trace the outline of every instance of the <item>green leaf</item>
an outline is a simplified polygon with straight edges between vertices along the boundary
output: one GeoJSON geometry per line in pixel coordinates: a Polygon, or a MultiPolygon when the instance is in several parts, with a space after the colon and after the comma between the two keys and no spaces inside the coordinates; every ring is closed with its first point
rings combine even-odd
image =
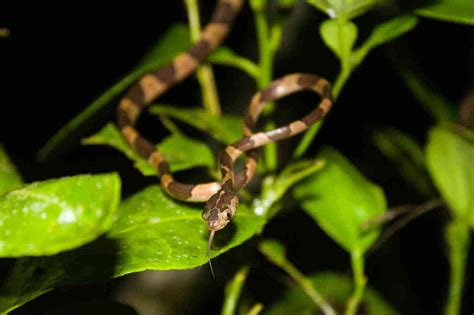
{"type": "MultiPolygon", "coordinates": [[[[160,186],[151,186],[129,198],[119,207],[115,224],[105,237],[79,249],[50,257],[20,259],[15,266],[0,293],[0,313],[16,308],[44,293],[60,286],[93,282],[149,269],[157,270],[184,269],[194,268],[207,263],[206,255],[208,232],[201,216],[201,207],[175,201],[164,194],[160,186]]],[[[265,218],[256,215],[244,205],[240,205],[236,215],[231,224],[223,230],[217,233],[211,256],[215,257],[242,243],[263,229],[265,218]]]]}
{"type": "Polygon", "coordinates": [[[386,157],[398,166],[400,174],[408,184],[414,187],[423,195],[428,197],[433,195],[433,188],[431,184],[430,179],[426,170],[424,154],[423,150],[417,142],[408,135],[394,128],[385,128],[376,131],[373,136],[374,143],[381,152],[386,157]]]}
{"type": "Polygon", "coordinates": [[[439,0],[437,1],[429,2],[421,7],[414,12],[417,14],[426,17],[450,22],[461,23],[465,24],[474,25],[474,6],[471,0],[439,0]]]}
{"type": "Polygon", "coordinates": [[[276,265],[280,266],[286,264],[287,262],[286,254],[286,250],[284,246],[278,241],[271,239],[265,239],[259,243],[259,249],[270,261],[276,265]]]}
{"type": "MultiPolygon", "coordinates": [[[[207,167],[211,168],[215,166],[214,156],[211,150],[204,144],[198,141],[186,137],[182,135],[174,134],[164,139],[157,147],[162,152],[169,164],[172,172],[183,170],[195,167],[207,167]]],[[[134,161],[134,165],[143,175],[148,176],[156,175],[156,170],[150,164],[131,148],[122,136],[114,124],[109,123],[96,134],[83,140],[83,144],[90,145],[106,145],[111,146],[125,154],[130,159],[134,161]]]]}
{"type": "Polygon", "coordinates": [[[204,167],[213,168],[215,165],[214,155],[206,144],[179,134],[172,134],[161,142],[157,147],[163,154],[170,165],[171,172],[183,170],[195,167],[204,167]]]}
{"type": "Polygon", "coordinates": [[[83,175],[34,183],[9,192],[0,197],[0,257],[12,257],[46,255],[50,255],[80,246],[95,239],[111,227],[120,198],[120,179],[115,173],[100,175],[83,175]]]}
{"type": "Polygon", "coordinates": [[[17,170],[15,166],[11,161],[6,152],[6,151],[2,145],[0,145],[0,195],[10,190],[21,186],[23,182],[21,176],[17,170]]]}
{"type": "Polygon", "coordinates": [[[187,32],[187,27],[182,24],[176,24],[168,29],[163,36],[133,71],[108,89],[80,113],[64,126],[42,147],[38,153],[38,159],[43,160],[47,159],[53,153],[61,149],[66,141],[76,140],[72,133],[82,126],[96,113],[110,103],[113,99],[124,91],[130,85],[144,75],[170,62],[174,56],[180,52],[185,50],[190,46],[189,37],[184,37],[187,32]]]}
{"type": "Polygon", "coordinates": [[[213,138],[226,144],[229,144],[234,142],[242,137],[242,124],[239,117],[229,115],[220,117],[217,119],[201,108],[179,108],[167,105],[155,105],[150,108],[150,113],[157,115],[161,115],[163,114],[181,121],[199,130],[207,133],[213,138]]]}
{"type": "Polygon", "coordinates": [[[325,148],[321,153],[318,158],[326,161],[326,166],[320,171],[314,174],[294,188],[295,196],[302,204],[304,210],[318,223],[320,227],[342,247],[350,252],[363,252],[374,243],[380,230],[372,230],[368,232],[364,232],[361,227],[363,223],[373,217],[386,212],[386,202],[382,189],[364,178],[352,164],[343,156],[333,149],[325,148]]]}
{"type": "Polygon", "coordinates": [[[448,204],[454,215],[460,219],[470,222],[472,227],[474,227],[474,169],[473,165],[474,157],[474,132],[457,125],[440,125],[430,129],[426,153],[428,169],[433,179],[443,198],[448,204]]]}
{"type": "Polygon", "coordinates": [[[344,62],[349,60],[354,44],[357,38],[357,32],[358,34],[357,26],[353,23],[349,21],[339,20],[325,20],[320,27],[320,33],[324,42],[334,53],[340,60],[344,62]]]}
{"type": "Polygon", "coordinates": [[[389,1],[385,0],[307,0],[307,2],[328,15],[331,18],[340,18],[348,20],[352,19],[369,11],[375,7],[381,5],[385,4],[389,1]]]}
{"type": "MultiPolygon", "coordinates": [[[[314,274],[309,276],[313,287],[316,287],[321,294],[326,300],[330,301],[333,306],[338,310],[342,306],[351,294],[353,284],[351,280],[348,276],[330,272],[314,274]]],[[[265,314],[270,315],[299,314],[303,315],[316,314],[318,309],[314,303],[304,292],[300,287],[295,287],[287,290],[281,298],[274,304],[268,308],[265,314]]],[[[386,315],[398,314],[376,291],[371,288],[367,288],[364,293],[361,303],[364,310],[364,314],[373,315],[383,314],[386,315]]]]}
{"type": "Polygon", "coordinates": [[[229,48],[224,46],[219,48],[215,51],[209,56],[208,61],[214,64],[230,66],[239,69],[243,71],[256,80],[258,80],[260,73],[259,67],[252,61],[246,58],[239,55],[229,48]]]}
{"type": "Polygon", "coordinates": [[[416,25],[418,21],[417,17],[410,15],[406,15],[402,16],[399,16],[388,21],[380,24],[376,26],[373,30],[371,34],[361,47],[354,52],[354,63],[359,64],[372,49],[393,40],[398,37],[407,32],[413,29],[416,25]]]}

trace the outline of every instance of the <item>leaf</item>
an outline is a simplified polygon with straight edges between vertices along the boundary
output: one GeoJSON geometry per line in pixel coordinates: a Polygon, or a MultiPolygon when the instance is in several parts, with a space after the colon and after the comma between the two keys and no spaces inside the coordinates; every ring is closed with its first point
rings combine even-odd
{"type": "Polygon", "coordinates": [[[212,116],[203,109],[199,108],[179,108],[172,106],[159,104],[161,105],[155,105],[150,108],[150,113],[157,115],[164,114],[168,116],[179,120],[199,130],[207,133],[213,138],[226,144],[229,144],[234,142],[242,137],[242,124],[240,118],[228,115],[220,117],[217,119],[213,116],[212,116]]]}
{"type": "Polygon", "coordinates": [[[439,125],[429,130],[428,143],[426,149],[426,155],[428,170],[443,198],[448,204],[453,214],[461,220],[471,222],[471,226],[474,227],[474,169],[473,165],[474,157],[474,132],[457,125],[439,125]]]}
{"type": "Polygon", "coordinates": [[[161,142],[157,147],[162,152],[166,159],[170,164],[171,171],[174,172],[200,166],[201,167],[213,168],[215,165],[214,155],[208,146],[198,141],[179,134],[172,134],[161,142]]]}
{"type": "Polygon", "coordinates": [[[23,181],[15,166],[11,161],[6,152],[6,151],[2,145],[0,145],[0,195],[10,190],[18,187],[22,185],[23,181]]]}
{"type": "Polygon", "coordinates": [[[371,34],[367,39],[362,46],[353,53],[354,59],[354,64],[359,64],[372,49],[376,47],[391,41],[395,39],[405,33],[413,29],[416,25],[418,21],[417,17],[410,15],[405,15],[403,16],[399,16],[378,25],[374,28],[371,34]]]}
{"type": "Polygon", "coordinates": [[[461,23],[470,25],[474,25],[474,6],[471,0],[437,0],[439,1],[428,2],[424,5],[415,11],[415,13],[421,16],[450,22],[461,23]]]}
{"type": "MultiPolygon", "coordinates": [[[[105,237],[79,249],[50,257],[20,259],[15,266],[0,293],[0,313],[16,308],[44,293],[60,286],[93,282],[149,269],[155,270],[188,269],[208,263],[206,255],[208,232],[201,218],[201,207],[178,202],[165,195],[159,186],[151,186],[129,198],[119,207],[115,224],[105,237]]],[[[214,249],[211,254],[215,257],[242,243],[263,229],[265,218],[256,215],[244,205],[240,205],[236,215],[231,224],[223,230],[216,234],[214,249]]]]}
{"type": "Polygon", "coordinates": [[[0,197],[0,257],[12,257],[46,255],[50,255],[80,246],[95,239],[111,227],[120,198],[120,179],[115,173],[100,175],[82,175],[34,183],[9,192],[0,197]]]}
{"type": "Polygon", "coordinates": [[[48,141],[38,152],[38,160],[45,160],[52,154],[60,149],[66,141],[75,139],[71,133],[75,131],[101,109],[107,105],[117,96],[122,93],[125,89],[142,76],[170,62],[174,56],[180,52],[185,50],[190,46],[188,37],[184,37],[186,26],[182,24],[176,24],[168,29],[162,37],[134,70],[118,82],[109,88],[101,95],[80,113],[65,125],[52,137],[48,141]]]}
{"type": "Polygon", "coordinates": [[[259,66],[252,61],[235,53],[233,50],[224,46],[219,48],[215,51],[209,56],[208,61],[214,64],[224,65],[233,67],[241,70],[247,73],[251,77],[258,81],[260,74],[259,66]]]}
{"type": "MultiPolygon", "coordinates": [[[[183,170],[195,167],[214,167],[215,164],[213,152],[204,144],[200,142],[181,135],[174,134],[164,139],[157,147],[162,152],[169,164],[172,172],[183,170]]],[[[152,176],[156,175],[156,170],[144,159],[130,147],[113,123],[109,123],[96,134],[83,140],[82,143],[88,145],[106,145],[111,146],[125,154],[130,159],[134,161],[134,165],[144,176],[152,176]]]]}
{"type": "Polygon", "coordinates": [[[265,239],[259,243],[258,249],[273,263],[278,266],[286,265],[288,261],[286,255],[286,250],[284,246],[278,241],[273,239],[265,239]]]}
{"type": "Polygon", "coordinates": [[[369,11],[375,7],[381,5],[388,3],[388,0],[307,0],[307,2],[328,15],[331,18],[341,18],[346,20],[350,20],[369,11]]]}
{"type": "MultiPolygon", "coordinates": [[[[345,303],[351,294],[353,285],[351,280],[348,276],[330,272],[311,274],[309,277],[313,286],[316,287],[323,297],[327,300],[331,301],[331,303],[336,309],[340,309],[345,303]]],[[[300,287],[289,288],[279,300],[269,307],[265,313],[267,315],[302,314],[317,314],[318,308],[314,303],[303,291],[300,287]]],[[[361,303],[364,310],[364,314],[373,315],[383,314],[386,315],[398,314],[376,291],[369,287],[364,290],[364,294],[361,303]]]]}
{"type": "Polygon", "coordinates": [[[338,58],[342,61],[348,60],[352,51],[352,49],[357,38],[357,26],[353,23],[349,21],[339,20],[325,20],[320,27],[320,33],[324,42],[334,53],[338,58]]]}
{"type": "Polygon", "coordinates": [[[422,194],[427,197],[432,196],[433,194],[433,189],[426,168],[425,163],[424,152],[418,143],[408,135],[394,128],[385,128],[376,131],[373,136],[374,143],[384,156],[388,158],[393,163],[397,165],[401,176],[403,177],[408,184],[414,187],[422,194]]]}
{"type": "Polygon", "coordinates": [[[352,253],[358,251],[362,253],[374,243],[380,231],[374,229],[369,232],[362,232],[361,225],[372,217],[382,214],[386,211],[386,202],[382,189],[364,178],[352,164],[343,156],[333,149],[325,148],[317,158],[327,161],[326,166],[295,187],[295,196],[302,204],[303,209],[318,223],[320,227],[342,247],[352,253]]]}

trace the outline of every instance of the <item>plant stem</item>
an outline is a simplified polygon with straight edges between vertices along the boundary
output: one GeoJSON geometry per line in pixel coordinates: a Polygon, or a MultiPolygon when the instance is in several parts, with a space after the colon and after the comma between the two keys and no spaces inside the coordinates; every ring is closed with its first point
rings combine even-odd
{"type": "MultiPolygon", "coordinates": [[[[202,64],[196,71],[197,79],[201,87],[203,106],[210,114],[216,117],[221,116],[221,108],[218,96],[212,67],[208,64],[202,64]]],[[[191,39],[193,43],[199,41],[201,29],[200,25],[199,12],[197,2],[197,0],[184,0],[188,16],[191,39]]]]}
{"type": "MultiPolygon", "coordinates": [[[[279,41],[281,40],[281,26],[275,25],[271,32],[265,15],[265,11],[267,7],[266,1],[262,0],[263,1],[252,1],[250,2],[255,18],[255,25],[259,50],[259,76],[257,81],[257,85],[260,90],[268,86],[272,79],[273,75],[273,61],[275,53],[279,45],[279,41]]],[[[277,147],[276,143],[270,143],[264,147],[264,158],[266,169],[270,171],[276,169],[278,165],[277,154],[277,147]]],[[[274,109],[274,103],[268,103],[262,112],[267,117],[274,109]]],[[[274,122],[270,122],[265,125],[265,130],[274,129],[275,125],[274,122]]]]}
{"type": "Polygon", "coordinates": [[[367,280],[364,274],[364,258],[363,254],[359,251],[355,251],[351,253],[351,266],[353,271],[354,289],[352,295],[348,300],[346,308],[345,315],[355,315],[363,295],[363,294],[367,280]]]}
{"type": "Polygon", "coordinates": [[[463,284],[466,263],[469,251],[470,243],[470,229],[469,224],[466,224],[464,219],[456,219],[447,225],[445,235],[446,241],[448,248],[448,255],[450,267],[450,280],[448,292],[447,302],[445,310],[445,315],[456,315],[460,313],[463,284]]]}
{"type": "Polygon", "coordinates": [[[248,274],[249,268],[247,264],[239,269],[230,282],[226,285],[225,292],[225,298],[221,313],[223,315],[232,315],[236,314],[236,310],[240,294],[248,274]]]}
{"type": "Polygon", "coordinates": [[[284,264],[278,265],[283,269],[292,277],[316,305],[320,307],[324,314],[329,315],[335,315],[336,313],[334,309],[327,303],[319,293],[313,286],[310,280],[303,275],[295,266],[288,261],[287,260],[284,264]]]}
{"type": "Polygon", "coordinates": [[[259,312],[261,312],[263,308],[263,304],[259,303],[255,304],[247,313],[247,315],[257,315],[261,313],[259,312]]]}

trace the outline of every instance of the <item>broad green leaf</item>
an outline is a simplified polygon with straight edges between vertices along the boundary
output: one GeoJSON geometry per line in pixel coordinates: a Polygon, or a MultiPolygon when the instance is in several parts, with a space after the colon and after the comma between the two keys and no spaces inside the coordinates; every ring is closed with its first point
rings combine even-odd
{"type": "Polygon", "coordinates": [[[120,198],[120,178],[114,173],[101,175],[82,175],[34,183],[9,192],[0,197],[0,257],[12,257],[46,255],[50,255],[80,246],[95,239],[101,234],[110,229],[113,222],[120,198]]]}
{"type": "Polygon", "coordinates": [[[258,81],[260,73],[259,67],[255,63],[248,59],[239,55],[229,48],[224,46],[219,48],[215,51],[209,56],[208,61],[214,64],[230,66],[234,67],[243,71],[247,73],[251,77],[258,81]]]}
{"type": "Polygon", "coordinates": [[[368,38],[360,48],[354,51],[354,63],[359,64],[372,49],[393,40],[398,37],[407,32],[413,29],[417,25],[418,20],[415,16],[411,15],[405,15],[403,16],[399,16],[388,21],[380,24],[376,26],[373,30],[371,34],[368,38]]]}
{"type": "Polygon", "coordinates": [[[158,149],[162,152],[166,159],[170,164],[171,171],[176,171],[183,170],[195,167],[206,167],[211,168],[215,167],[214,155],[208,146],[203,143],[179,134],[172,134],[157,145],[158,149]]]}
{"type": "Polygon", "coordinates": [[[71,134],[81,127],[95,114],[110,103],[117,96],[122,93],[125,89],[142,76],[170,62],[175,55],[182,51],[186,50],[190,45],[187,35],[186,26],[182,24],[176,24],[168,29],[162,37],[146,56],[140,64],[129,74],[108,89],[80,113],[64,126],[42,147],[38,153],[38,158],[43,161],[56,151],[63,147],[65,142],[78,139],[71,134]]]}
{"type": "Polygon", "coordinates": [[[461,23],[465,24],[474,25],[474,6],[472,0],[437,0],[439,1],[425,2],[420,2],[426,4],[419,7],[415,12],[415,13],[424,17],[432,18],[450,22],[461,23]]]}
{"type": "Polygon", "coordinates": [[[367,12],[368,11],[377,6],[382,5],[388,2],[387,0],[307,0],[307,2],[328,15],[331,18],[340,18],[348,20],[352,19],[367,12]]]}
{"type": "Polygon", "coordinates": [[[0,195],[10,190],[21,186],[23,182],[21,176],[7,154],[6,151],[2,145],[0,145],[0,195]]]}
{"type": "Polygon", "coordinates": [[[308,179],[297,185],[294,191],[296,197],[302,204],[304,210],[318,223],[320,227],[342,247],[350,252],[358,252],[363,253],[377,238],[379,231],[375,229],[365,233],[361,227],[364,222],[386,211],[386,202],[382,189],[364,178],[354,166],[343,156],[333,149],[325,148],[317,158],[327,161],[325,167],[320,171],[312,175],[308,179]]]}
{"type": "MultiPolygon", "coordinates": [[[[42,294],[59,286],[93,282],[149,269],[160,270],[194,268],[207,263],[206,255],[208,231],[201,217],[202,207],[178,202],[165,195],[159,186],[151,186],[129,198],[119,207],[115,224],[105,237],[79,249],[50,257],[30,258],[21,259],[15,266],[0,293],[0,313],[14,309],[42,294]]],[[[265,218],[256,215],[244,205],[240,205],[236,215],[231,224],[223,230],[217,233],[211,256],[215,257],[242,243],[263,229],[265,218]]]]}
{"type": "Polygon", "coordinates": [[[229,144],[237,140],[242,137],[242,125],[241,120],[237,117],[228,115],[220,117],[217,119],[201,108],[179,108],[167,105],[155,105],[150,108],[151,114],[161,115],[163,114],[183,122],[199,130],[207,133],[213,138],[226,144],[229,144]]]}
{"type": "MultiPolygon", "coordinates": [[[[330,272],[314,274],[309,276],[311,282],[318,290],[325,299],[331,302],[331,305],[337,309],[341,309],[351,294],[353,285],[352,281],[348,276],[330,272]]],[[[287,290],[283,295],[276,303],[268,307],[265,313],[267,315],[275,315],[298,314],[302,315],[319,314],[317,306],[314,303],[303,291],[300,287],[296,287],[287,290]]],[[[376,291],[369,287],[365,291],[361,303],[364,310],[364,314],[373,315],[377,315],[381,314],[388,315],[393,315],[398,314],[376,291]]]]}
{"type": "MultiPolygon", "coordinates": [[[[191,139],[182,135],[174,134],[164,139],[157,147],[163,154],[170,165],[171,172],[178,171],[196,167],[207,167],[211,168],[215,166],[214,156],[211,150],[204,144],[196,140],[191,139]]],[[[156,170],[150,164],[131,148],[122,136],[114,124],[109,123],[96,134],[83,140],[83,144],[90,145],[109,145],[122,152],[130,159],[134,161],[134,165],[143,175],[148,176],[156,175],[156,170]]]]}
{"type": "Polygon", "coordinates": [[[349,60],[354,44],[357,38],[357,26],[353,23],[349,21],[339,20],[325,20],[320,27],[320,33],[325,43],[341,61],[345,62],[349,60]]]}
{"type": "Polygon", "coordinates": [[[374,143],[381,152],[386,157],[398,166],[400,174],[408,184],[414,187],[422,194],[427,197],[432,196],[433,190],[428,174],[426,170],[424,154],[423,150],[417,142],[408,135],[394,128],[385,128],[376,131],[373,136],[374,143]]]}
{"type": "Polygon", "coordinates": [[[474,227],[474,146],[474,132],[457,125],[440,125],[430,129],[428,142],[426,150],[426,156],[428,168],[436,186],[456,217],[471,222],[472,227],[474,227]]]}

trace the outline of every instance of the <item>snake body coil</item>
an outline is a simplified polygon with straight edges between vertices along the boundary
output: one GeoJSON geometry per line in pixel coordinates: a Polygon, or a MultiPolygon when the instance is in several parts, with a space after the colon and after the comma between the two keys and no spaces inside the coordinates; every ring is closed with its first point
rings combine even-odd
{"type": "Polygon", "coordinates": [[[220,156],[219,163],[223,181],[191,185],[178,182],[172,176],[168,164],[161,153],[156,149],[152,143],[140,135],[134,127],[142,110],[152,101],[194,72],[197,67],[214,49],[218,47],[228,32],[234,19],[242,5],[243,0],[219,0],[211,20],[202,31],[201,39],[187,51],[176,56],[170,64],[142,77],[139,81],[130,87],[126,94],[121,100],[117,110],[117,122],[122,134],[130,146],[156,169],[163,188],[171,197],[190,202],[207,202],[202,216],[211,232],[210,241],[215,232],[225,227],[235,214],[238,204],[237,191],[249,182],[255,173],[257,163],[255,149],[269,143],[288,138],[304,131],[311,125],[325,116],[332,106],[331,88],[326,80],[315,75],[299,73],[287,75],[274,81],[266,88],[254,95],[243,116],[243,138],[227,147],[220,156]],[[262,132],[255,130],[257,120],[265,104],[302,90],[314,91],[321,96],[321,101],[313,111],[301,119],[273,130],[262,132]],[[246,157],[245,167],[238,173],[234,174],[234,163],[243,153],[246,157]]]}

